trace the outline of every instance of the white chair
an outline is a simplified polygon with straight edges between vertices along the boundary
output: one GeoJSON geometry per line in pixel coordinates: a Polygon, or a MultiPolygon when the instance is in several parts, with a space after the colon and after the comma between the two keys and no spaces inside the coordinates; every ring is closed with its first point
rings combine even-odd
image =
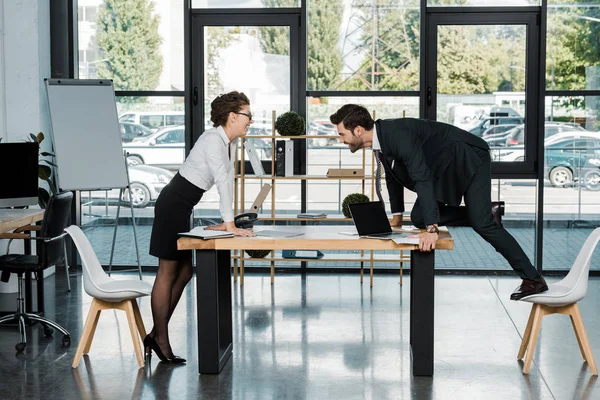
{"type": "Polygon", "coordinates": [[[152,284],[139,280],[114,280],[105,273],[88,239],[79,227],[72,225],[65,230],[71,237],[78,250],[82,261],[84,286],[85,292],[90,295],[93,299],[72,365],[73,368],[77,368],[83,354],[89,353],[96,327],[102,310],[111,309],[119,309],[126,312],[129,326],[139,367],[144,367],[144,360],[141,349],[139,338],[144,339],[146,333],[136,300],[136,298],[150,295],[152,288],[152,284]]]}
{"type": "Polygon", "coordinates": [[[546,292],[525,297],[520,300],[535,304],[532,308],[517,358],[521,361],[527,351],[523,369],[524,375],[529,373],[543,316],[556,313],[569,315],[571,320],[583,359],[587,362],[590,369],[594,375],[598,375],[598,370],[595,363],[577,303],[586,295],[588,284],[588,277],[591,260],[594,250],[600,240],[600,228],[596,228],[588,237],[566,277],[557,283],[549,284],[546,292]]]}

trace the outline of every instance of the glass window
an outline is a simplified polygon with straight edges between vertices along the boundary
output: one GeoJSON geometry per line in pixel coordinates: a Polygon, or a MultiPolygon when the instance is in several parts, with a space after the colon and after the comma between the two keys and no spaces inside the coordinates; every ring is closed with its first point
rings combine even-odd
{"type": "Polygon", "coordinates": [[[120,116],[119,119],[120,122],[134,122],[135,120],[135,115],[133,114],[128,113],[120,116]]]}
{"type": "Polygon", "coordinates": [[[420,21],[419,0],[393,1],[346,1],[340,0],[316,1],[308,2],[307,51],[307,90],[419,90],[419,37],[420,21]]]}
{"type": "Polygon", "coordinates": [[[150,128],[156,128],[164,125],[164,116],[160,115],[141,115],[140,118],[140,124],[150,128]]]}
{"type": "Polygon", "coordinates": [[[183,15],[183,0],[160,0],[136,2],[142,5],[138,8],[126,7],[107,7],[115,0],[79,0],[78,49],[98,54],[97,59],[80,60],[79,78],[83,79],[92,78],[112,79],[116,90],[184,90],[183,15]],[[81,20],[82,8],[86,19],[81,20]]]}
{"type": "Polygon", "coordinates": [[[596,1],[550,0],[547,15],[546,88],[550,90],[600,89],[600,27],[600,4],[596,1]]]}
{"type": "Polygon", "coordinates": [[[206,67],[204,71],[204,81],[206,128],[211,127],[210,116],[210,104],[220,94],[235,90],[245,93],[249,97],[254,124],[271,126],[273,110],[278,115],[290,110],[290,27],[268,26],[212,26],[204,28],[204,47],[206,55],[206,67]]]}
{"type": "MultiPolygon", "coordinates": [[[[192,8],[197,8],[201,9],[210,8],[273,8],[288,7],[292,8],[301,6],[301,0],[192,0],[192,8]]],[[[314,3],[314,0],[310,1],[314,3]]]]}
{"type": "Polygon", "coordinates": [[[184,125],[185,123],[185,115],[181,114],[177,115],[166,115],[166,125],[184,125]]]}
{"type": "Polygon", "coordinates": [[[537,6],[541,5],[541,0],[428,0],[428,6],[441,6],[443,7],[454,6],[458,7],[463,6],[537,6]]]}
{"type": "MultiPolygon", "coordinates": [[[[556,124],[561,124],[567,128],[553,136],[546,139],[544,171],[545,182],[544,189],[544,233],[543,266],[545,270],[560,269],[564,270],[570,268],[586,238],[596,226],[600,225],[600,197],[597,193],[600,189],[600,161],[591,161],[598,158],[600,147],[597,132],[600,128],[597,116],[600,110],[600,96],[573,96],[571,97],[547,97],[545,107],[546,119],[556,124]],[[550,246],[546,243],[560,243],[560,246],[550,246]]],[[[600,269],[600,263],[593,261],[591,269],[600,269]]],[[[600,251],[596,248],[594,260],[599,260],[600,251]]]]}

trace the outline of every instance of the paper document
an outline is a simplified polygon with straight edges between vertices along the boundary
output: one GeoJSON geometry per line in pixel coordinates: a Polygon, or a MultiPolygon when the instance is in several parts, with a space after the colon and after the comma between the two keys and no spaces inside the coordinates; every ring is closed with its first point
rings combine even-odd
{"type": "Polygon", "coordinates": [[[261,231],[256,231],[254,232],[256,236],[270,237],[279,238],[293,237],[302,235],[305,233],[299,232],[282,231],[274,230],[259,230],[261,231]]]}
{"type": "Polygon", "coordinates": [[[396,244],[414,244],[418,245],[419,243],[419,239],[418,237],[414,238],[406,237],[397,237],[392,239],[396,244]]]}
{"type": "Polygon", "coordinates": [[[343,235],[354,236],[358,236],[358,232],[356,231],[340,231],[342,232],[338,232],[338,234],[343,235]]]}
{"type": "Polygon", "coordinates": [[[203,239],[208,239],[221,238],[232,237],[234,236],[233,232],[220,231],[212,230],[207,230],[202,226],[198,227],[194,227],[191,231],[187,232],[179,233],[180,236],[200,238],[203,239]]]}

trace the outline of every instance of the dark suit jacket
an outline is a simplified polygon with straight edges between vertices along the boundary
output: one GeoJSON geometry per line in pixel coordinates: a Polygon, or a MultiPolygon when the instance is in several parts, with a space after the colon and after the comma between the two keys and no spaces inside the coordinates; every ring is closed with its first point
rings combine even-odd
{"type": "Polygon", "coordinates": [[[452,206],[459,206],[466,189],[477,169],[485,161],[471,147],[475,147],[489,151],[489,147],[484,140],[457,127],[440,122],[409,118],[379,120],[375,122],[376,129],[383,156],[382,162],[385,170],[387,187],[390,195],[391,208],[393,213],[404,211],[404,188],[416,191],[426,225],[439,222],[438,202],[452,206]]]}

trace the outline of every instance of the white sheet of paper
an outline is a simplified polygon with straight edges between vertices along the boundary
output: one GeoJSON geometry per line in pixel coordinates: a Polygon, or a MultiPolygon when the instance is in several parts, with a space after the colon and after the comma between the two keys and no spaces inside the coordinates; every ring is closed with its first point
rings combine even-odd
{"type": "Polygon", "coordinates": [[[198,237],[204,239],[216,238],[223,237],[232,237],[234,236],[233,232],[229,232],[212,230],[206,230],[204,226],[200,226],[192,229],[192,231],[179,233],[181,236],[198,237]]]}
{"type": "Polygon", "coordinates": [[[392,240],[397,244],[414,244],[418,245],[419,243],[419,238],[398,237],[399,238],[393,238],[392,240]]]}
{"type": "Polygon", "coordinates": [[[268,237],[281,238],[300,236],[304,234],[305,233],[299,232],[280,231],[274,230],[262,230],[258,231],[254,231],[255,235],[258,236],[268,237]]]}

